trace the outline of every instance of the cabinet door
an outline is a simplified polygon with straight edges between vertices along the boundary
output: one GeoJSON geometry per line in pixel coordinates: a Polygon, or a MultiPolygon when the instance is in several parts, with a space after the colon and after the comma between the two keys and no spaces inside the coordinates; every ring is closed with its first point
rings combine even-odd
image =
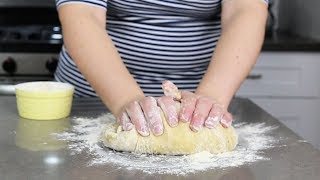
{"type": "Polygon", "coordinates": [[[237,93],[238,96],[251,97],[318,97],[320,94],[320,53],[296,53],[270,52],[265,52],[260,55],[259,59],[247,79],[242,85],[237,93]]]}
{"type": "Polygon", "coordinates": [[[282,98],[284,99],[278,98],[277,99],[271,98],[251,98],[252,101],[261,107],[269,113],[278,119],[284,124],[295,132],[320,149],[320,99],[288,99],[282,98]]]}

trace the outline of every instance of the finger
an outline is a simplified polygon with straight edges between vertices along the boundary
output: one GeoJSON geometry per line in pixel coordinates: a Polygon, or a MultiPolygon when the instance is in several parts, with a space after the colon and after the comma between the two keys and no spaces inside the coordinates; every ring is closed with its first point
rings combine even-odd
{"type": "Polygon", "coordinates": [[[141,106],[143,110],[145,118],[153,134],[157,136],[163,134],[163,125],[161,116],[160,112],[160,108],[157,106],[157,102],[155,98],[151,97],[145,97],[140,103],[141,106]]]}
{"type": "MultiPolygon", "coordinates": [[[[176,109],[177,114],[179,114],[181,107],[181,103],[178,101],[174,101],[174,105],[176,109]]],[[[179,120],[179,119],[178,118],[178,120],[179,120]]]]}
{"type": "Polygon", "coordinates": [[[166,80],[167,81],[163,81],[162,86],[162,88],[164,92],[165,96],[170,96],[177,100],[180,100],[181,98],[181,94],[176,85],[174,84],[170,81],[166,80]]]}
{"type": "Polygon", "coordinates": [[[209,114],[213,104],[212,100],[206,97],[201,97],[199,98],[198,98],[194,112],[192,118],[190,125],[190,127],[193,131],[197,132],[198,131],[203,127],[204,123],[208,116],[208,114],[209,114]]]}
{"type": "Polygon", "coordinates": [[[183,122],[189,122],[191,120],[192,116],[193,113],[196,105],[197,98],[193,93],[186,91],[182,91],[181,94],[182,95],[181,102],[181,107],[179,115],[179,119],[183,122]]]}
{"type": "Polygon", "coordinates": [[[133,124],[132,124],[128,115],[126,112],[122,112],[118,118],[117,119],[117,120],[120,124],[122,126],[122,130],[126,131],[130,131],[133,127],[133,124]]]}
{"type": "Polygon", "coordinates": [[[131,121],[135,126],[135,127],[139,134],[140,134],[143,136],[149,136],[149,129],[147,125],[146,120],[144,116],[141,108],[138,102],[136,101],[134,101],[127,106],[126,111],[128,115],[131,120],[131,121]]]}
{"type": "Polygon", "coordinates": [[[205,126],[209,128],[213,128],[217,126],[219,123],[223,115],[223,107],[219,104],[213,104],[213,105],[210,112],[208,117],[205,122],[205,126]]]}
{"type": "Polygon", "coordinates": [[[230,127],[232,123],[232,119],[233,119],[231,114],[228,112],[224,113],[224,114],[220,122],[222,126],[226,128],[230,127]]]}
{"type": "Polygon", "coordinates": [[[178,124],[178,114],[176,108],[176,104],[172,97],[167,96],[163,96],[158,99],[158,103],[164,114],[168,123],[171,127],[176,127],[178,124]]]}

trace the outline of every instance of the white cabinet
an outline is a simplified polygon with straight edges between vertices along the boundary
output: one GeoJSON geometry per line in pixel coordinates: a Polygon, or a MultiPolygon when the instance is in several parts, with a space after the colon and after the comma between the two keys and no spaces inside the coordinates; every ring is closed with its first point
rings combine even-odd
{"type": "Polygon", "coordinates": [[[263,52],[254,68],[250,74],[249,78],[245,81],[239,90],[236,95],[240,97],[247,97],[285,124],[290,128],[317,147],[320,148],[320,53],[286,52],[263,52]]]}

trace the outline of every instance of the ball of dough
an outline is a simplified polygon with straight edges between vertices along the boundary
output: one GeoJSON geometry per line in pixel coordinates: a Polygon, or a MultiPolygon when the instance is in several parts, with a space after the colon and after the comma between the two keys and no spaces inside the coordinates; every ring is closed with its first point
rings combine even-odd
{"type": "Polygon", "coordinates": [[[235,148],[238,142],[238,137],[233,127],[225,128],[220,125],[212,129],[204,128],[197,132],[191,131],[188,123],[179,122],[178,126],[173,128],[169,126],[163,115],[162,116],[164,127],[164,133],[159,136],[154,136],[151,132],[149,136],[145,137],[139,135],[135,128],[129,131],[123,131],[121,126],[116,123],[107,124],[102,138],[105,146],[118,151],[127,151],[137,153],[157,154],[176,155],[184,155],[197,153],[205,151],[215,154],[231,151],[235,148]]]}

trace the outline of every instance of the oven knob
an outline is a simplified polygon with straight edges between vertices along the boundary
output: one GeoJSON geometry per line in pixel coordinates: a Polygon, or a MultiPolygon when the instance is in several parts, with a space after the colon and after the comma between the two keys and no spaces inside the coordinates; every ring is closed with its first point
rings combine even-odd
{"type": "Polygon", "coordinates": [[[17,65],[14,59],[10,57],[8,57],[2,64],[2,66],[3,70],[10,74],[14,74],[12,73],[16,72],[17,68],[17,65]]]}
{"type": "Polygon", "coordinates": [[[46,68],[50,73],[54,73],[57,67],[58,63],[58,59],[53,57],[51,58],[48,60],[47,60],[46,64],[46,68]]]}

